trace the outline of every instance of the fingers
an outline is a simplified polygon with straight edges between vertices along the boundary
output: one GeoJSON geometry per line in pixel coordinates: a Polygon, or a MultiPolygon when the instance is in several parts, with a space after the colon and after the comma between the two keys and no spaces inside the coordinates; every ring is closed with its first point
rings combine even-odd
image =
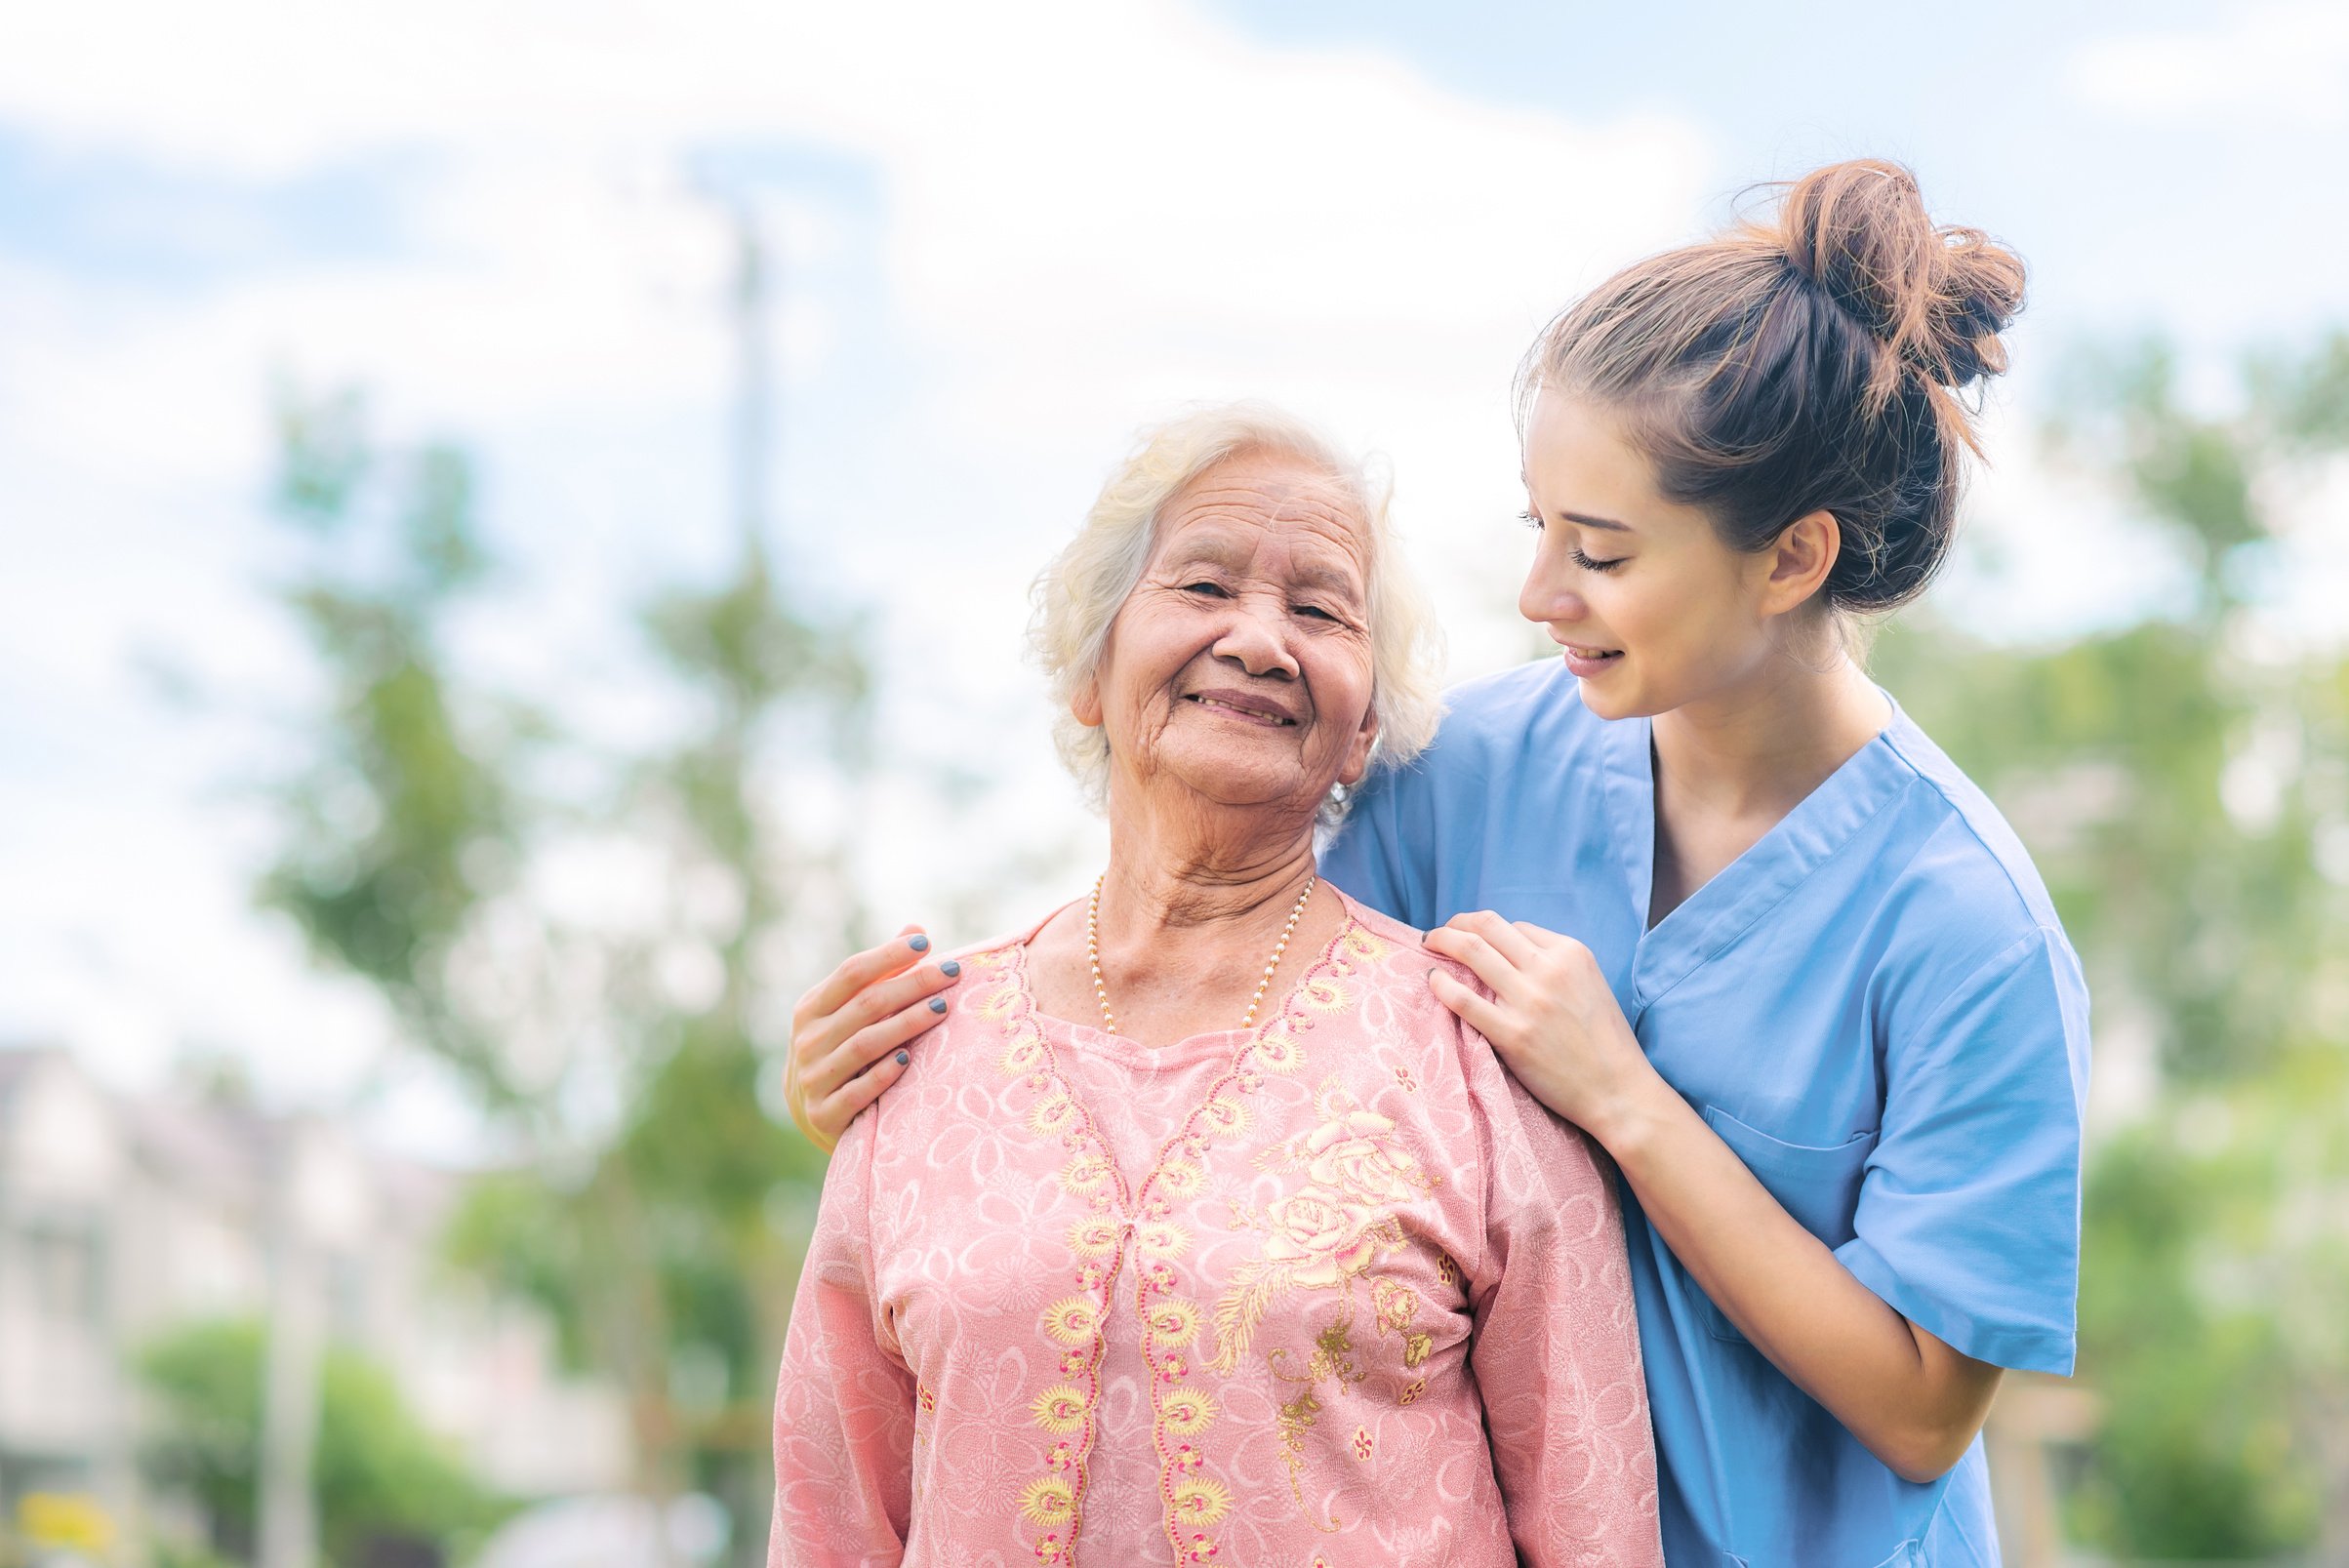
{"type": "Polygon", "coordinates": [[[929,950],[930,941],[917,925],[908,925],[890,941],[851,956],[823,981],[802,995],[793,1009],[794,1032],[809,1022],[839,1011],[853,997],[875,983],[901,973],[916,963],[929,950]]]}
{"type": "Polygon", "coordinates": [[[865,1090],[853,1107],[844,1108],[834,1101],[849,1083],[944,1014],[946,1003],[934,994],[954,983],[962,972],[958,961],[919,962],[932,945],[918,926],[909,925],[890,941],[853,956],[801,997],[794,1009],[785,1096],[796,1122],[818,1144],[829,1148],[860,1106],[895,1079],[892,1071],[865,1090]]]}
{"type": "Polygon", "coordinates": [[[916,998],[900,1010],[851,1034],[806,1073],[802,1090],[811,1102],[824,1099],[938,1023],[949,1005],[943,997],[916,998]]]}
{"type": "Polygon", "coordinates": [[[1505,998],[1513,997],[1523,985],[1519,965],[1511,961],[1481,931],[1454,924],[1429,932],[1424,944],[1429,950],[1467,966],[1487,987],[1505,998]]]}
{"type": "Polygon", "coordinates": [[[1506,1023],[1506,1016],[1496,1003],[1447,971],[1438,967],[1429,971],[1429,985],[1438,1000],[1464,1022],[1489,1041],[1506,1023]]]}
{"type": "Polygon", "coordinates": [[[910,1063],[910,1052],[901,1049],[869,1070],[848,1080],[820,1104],[810,1117],[816,1142],[829,1150],[834,1147],[850,1122],[901,1077],[910,1063]]]}
{"type": "Polygon", "coordinates": [[[793,1037],[792,1057],[802,1096],[812,1101],[829,1094],[857,1071],[942,1015],[947,1004],[934,994],[954,984],[962,971],[958,961],[949,959],[937,964],[923,964],[863,988],[830,1014],[813,1020],[793,1037]],[[900,1031],[895,1025],[907,1014],[913,1014],[913,1027],[900,1031]],[[880,1033],[869,1032],[881,1025],[880,1033]]]}
{"type": "Polygon", "coordinates": [[[1541,929],[1525,923],[1510,923],[1489,909],[1456,914],[1447,924],[1448,929],[1469,933],[1482,939],[1514,966],[1527,968],[1537,960],[1542,945],[1530,934],[1541,929]]]}
{"type": "Polygon", "coordinates": [[[1536,947],[1545,950],[1554,950],[1562,946],[1579,945],[1573,939],[1552,931],[1531,922],[1515,921],[1510,923],[1510,927],[1521,935],[1536,947]]]}

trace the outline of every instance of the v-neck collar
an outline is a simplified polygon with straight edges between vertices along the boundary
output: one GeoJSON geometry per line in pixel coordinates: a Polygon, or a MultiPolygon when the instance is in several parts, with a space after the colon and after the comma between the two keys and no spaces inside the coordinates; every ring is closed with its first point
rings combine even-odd
{"type": "Polygon", "coordinates": [[[1621,848],[1617,859],[1640,935],[1635,948],[1626,1007],[1635,1025],[1647,1007],[1704,964],[1721,954],[1900,795],[1917,775],[1898,750],[1912,723],[1887,693],[1891,716],[1884,729],[1863,745],[1746,851],[1649,929],[1654,873],[1655,801],[1651,721],[1645,717],[1605,722],[1606,795],[1621,848]]]}
{"type": "Polygon", "coordinates": [[[999,944],[1009,955],[1013,980],[1039,1028],[1087,1054],[1109,1058],[1131,1070],[1157,1073],[1189,1068],[1200,1060],[1237,1051],[1267,1030],[1275,1018],[1292,1010],[1291,1003],[1321,976],[1339,954],[1349,935],[1361,926],[1361,907],[1352,896],[1324,880],[1320,885],[1339,898],[1342,919],[1328,939],[1276,995],[1267,994],[1256,1025],[1196,1032],[1166,1043],[1149,1046],[1127,1035],[1113,1033],[1091,1020],[1070,1019],[1047,1013],[1035,998],[1030,963],[1032,942],[1056,917],[1083,901],[1073,900],[1050,911],[1016,936],[999,944]]]}

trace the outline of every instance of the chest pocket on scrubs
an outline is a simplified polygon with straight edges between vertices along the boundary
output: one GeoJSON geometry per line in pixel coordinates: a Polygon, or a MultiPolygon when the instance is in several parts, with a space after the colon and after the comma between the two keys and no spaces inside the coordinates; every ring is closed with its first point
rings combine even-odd
{"type": "MultiPolygon", "coordinates": [[[[1716,1106],[1705,1106],[1703,1118],[1772,1195],[1802,1226],[1832,1249],[1851,1239],[1859,1186],[1879,1136],[1875,1129],[1858,1133],[1841,1145],[1823,1146],[1790,1144],[1750,1126],[1716,1106]]],[[[1747,1340],[1700,1290],[1696,1291],[1710,1333],[1717,1339],[1743,1346],[1747,1340]]]]}

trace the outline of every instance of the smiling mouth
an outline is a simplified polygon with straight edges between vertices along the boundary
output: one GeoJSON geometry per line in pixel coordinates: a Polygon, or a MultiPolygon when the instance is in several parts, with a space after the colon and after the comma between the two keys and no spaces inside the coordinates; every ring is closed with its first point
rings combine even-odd
{"type": "Polygon", "coordinates": [[[1184,699],[1200,706],[1231,714],[1261,725],[1276,727],[1294,727],[1297,721],[1289,716],[1265,707],[1245,705],[1221,700],[1210,695],[1193,694],[1184,699]]]}

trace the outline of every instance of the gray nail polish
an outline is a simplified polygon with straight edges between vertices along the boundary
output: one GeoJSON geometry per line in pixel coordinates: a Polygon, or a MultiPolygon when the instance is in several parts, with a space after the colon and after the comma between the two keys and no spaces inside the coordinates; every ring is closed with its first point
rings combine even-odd
{"type": "Polygon", "coordinates": [[[916,935],[909,938],[909,945],[915,953],[927,951],[930,945],[926,936],[916,935]]]}
{"type": "Polygon", "coordinates": [[[929,1000],[929,1008],[933,1013],[942,1015],[948,1011],[947,1004],[943,998],[934,997],[929,1000]]]}
{"type": "Polygon", "coordinates": [[[943,974],[951,979],[958,977],[961,967],[956,960],[949,959],[942,962],[940,967],[943,974]]]}
{"type": "Polygon", "coordinates": [[[909,1064],[910,1057],[908,1052],[901,1050],[895,1055],[896,1064],[902,1066],[909,1064]]]}

